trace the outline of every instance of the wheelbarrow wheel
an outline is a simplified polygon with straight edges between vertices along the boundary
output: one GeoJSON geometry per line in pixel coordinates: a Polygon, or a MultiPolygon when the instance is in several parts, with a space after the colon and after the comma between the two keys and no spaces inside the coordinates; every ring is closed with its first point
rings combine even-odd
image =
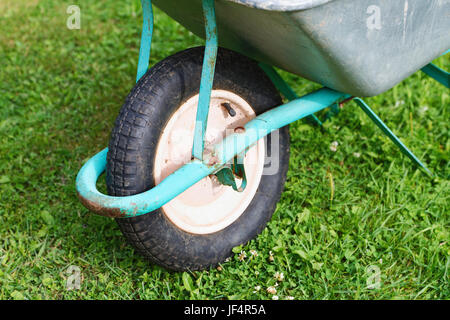
{"type": "MultiPolygon", "coordinates": [[[[142,216],[116,220],[123,234],[136,250],[153,262],[172,270],[198,270],[217,265],[231,255],[234,247],[246,243],[258,235],[264,228],[275,210],[285,183],[289,159],[289,130],[285,127],[260,141],[247,152],[244,163],[247,179],[247,186],[243,192],[235,192],[232,187],[222,185],[216,176],[207,177],[158,210],[142,216]]],[[[145,74],[126,99],[115,124],[109,146],[107,169],[107,186],[109,194],[115,196],[128,196],[149,190],[174,171],[191,159],[193,137],[204,50],[203,46],[178,53],[158,63],[145,74]]],[[[238,129],[254,117],[282,103],[279,93],[256,62],[232,51],[220,48],[218,55],[205,146],[216,143],[231,131],[238,129]]]]}

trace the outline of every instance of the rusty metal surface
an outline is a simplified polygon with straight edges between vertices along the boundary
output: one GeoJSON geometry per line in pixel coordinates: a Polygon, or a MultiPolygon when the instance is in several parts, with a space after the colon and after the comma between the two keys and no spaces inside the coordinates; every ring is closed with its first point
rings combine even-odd
{"type": "Polygon", "coordinates": [[[93,213],[106,217],[115,218],[124,218],[126,215],[118,208],[110,208],[106,207],[102,201],[100,201],[104,199],[97,199],[97,201],[94,200],[90,200],[84,197],[78,192],[77,195],[79,200],[85,208],[86,208],[93,213]]]}

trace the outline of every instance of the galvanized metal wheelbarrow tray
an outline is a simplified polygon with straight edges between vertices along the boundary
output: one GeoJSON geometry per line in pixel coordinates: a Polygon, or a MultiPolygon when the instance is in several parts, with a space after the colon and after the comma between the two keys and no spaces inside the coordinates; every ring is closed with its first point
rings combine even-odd
{"type": "MultiPolygon", "coordinates": [[[[430,174],[430,172],[363,101],[355,96],[371,96],[384,92],[411,74],[420,69],[449,88],[449,74],[428,63],[448,51],[450,44],[450,0],[402,0],[395,1],[367,0],[196,0],[153,0],[156,5],[189,29],[206,39],[206,46],[193,150],[193,160],[185,165],[147,192],[129,197],[113,197],[101,194],[96,187],[96,181],[105,169],[107,149],[103,150],[85,164],[78,174],[76,185],[81,202],[93,212],[110,217],[133,217],[149,213],[159,208],[208,175],[216,173],[238,155],[245,151],[266,135],[299,119],[307,118],[320,124],[314,113],[329,107],[336,113],[340,104],[353,99],[396,145],[412,160],[430,174]],[[203,142],[207,124],[208,112],[217,52],[219,44],[260,61],[263,68],[283,95],[291,102],[268,111],[246,124],[244,132],[232,134],[205,153],[203,142]],[[303,97],[299,98],[269,65],[274,65],[324,85],[324,88],[303,97]]],[[[143,0],[144,20],[137,80],[148,70],[151,39],[153,31],[153,18],[150,0],[143,0]]]]}
{"type": "MultiPolygon", "coordinates": [[[[260,61],[289,71],[338,91],[361,97],[377,95],[391,88],[404,79],[423,67],[446,51],[450,42],[450,0],[442,0],[278,0],[217,0],[216,7],[220,46],[234,50],[260,61]]],[[[154,4],[197,35],[204,37],[204,26],[201,0],[154,0],[154,4]]]]}

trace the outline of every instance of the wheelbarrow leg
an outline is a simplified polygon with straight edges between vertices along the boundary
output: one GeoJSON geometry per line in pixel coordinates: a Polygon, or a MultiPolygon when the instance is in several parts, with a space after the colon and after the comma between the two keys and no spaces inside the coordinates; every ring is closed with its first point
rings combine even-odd
{"type": "Polygon", "coordinates": [[[335,103],[328,109],[330,109],[325,115],[323,122],[326,122],[336,116],[339,115],[340,111],[341,111],[340,108],[339,104],[335,103]]]}
{"type": "Polygon", "coordinates": [[[423,72],[432,78],[448,88],[450,88],[450,73],[442,69],[431,63],[430,63],[422,69],[423,72]]]}
{"type": "Polygon", "coordinates": [[[420,167],[424,169],[424,170],[429,176],[434,177],[431,171],[412,153],[400,140],[387,126],[375,113],[364,101],[359,98],[355,98],[354,100],[369,117],[383,132],[384,134],[388,136],[393,143],[410,159],[416,164],[420,167]]]}
{"type": "MultiPolygon", "coordinates": [[[[448,88],[450,88],[450,73],[444,70],[443,70],[432,63],[428,64],[428,65],[421,69],[422,71],[423,72],[432,78],[448,88]]],[[[444,53],[441,57],[450,53],[450,49],[444,53]]]]}
{"type": "Polygon", "coordinates": [[[146,73],[149,67],[149,62],[151,49],[151,45],[154,26],[154,22],[152,5],[151,0],[141,0],[141,4],[143,9],[143,23],[141,40],[139,56],[138,68],[136,82],[138,82],[142,76],[146,73]]]}
{"type": "MultiPolygon", "coordinates": [[[[299,98],[295,92],[283,79],[276,71],[273,67],[263,63],[259,63],[260,66],[271,80],[275,86],[278,90],[287,100],[291,101],[295,100],[299,98]]],[[[305,122],[322,127],[322,122],[314,114],[305,118],[305,122]]]]}

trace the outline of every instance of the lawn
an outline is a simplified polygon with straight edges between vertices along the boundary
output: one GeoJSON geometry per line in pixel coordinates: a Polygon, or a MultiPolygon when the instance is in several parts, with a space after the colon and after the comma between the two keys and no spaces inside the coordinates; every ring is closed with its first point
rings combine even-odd
{"type": "MultiPolygon", "coordinates": [[[[248,256],[242,262],[236,255],[218,269],[189,273],[173,273],[148,263],[126,244],[114,220],[90,214],[78,201],[74,185],[76,174],[86,160],[107,145],[114,120],[135,79],[142,15],[139,1],[111,1],[1,0],[0,8],[0,299],[273,299],[268,287],[274,286],[280,299],[450,299],[449,277],[450,255],[449,213],[450,189],[449,91],[419,72],[382,95],[367,100],[392,129],[429,167],[438,177],[430,179],[410,163],[353,102],[349,104],[321,130],[299,122],[291,126],[291,161],[285,191],[271,222],[259,237],[241,248],[248,256]],[[81,13],[81,30],[68,30],[66,8],[72,4],[80,5],[81,13]],[[70,266],[77,266],[81,273],[81,289],[66,290],[70,266]],[[339,143],[335,152],[329,148],[335,141],[339,143]],[[284,280],[274,278],[277,272],[284,275],[284,280]]],[[[203,44],[200,40],[157,9],[152,64],[185,48],[203,44]]],[[[299,94],[311,93],[318,85],[283,73],[299,94]]],[[[435,62],[441,67],[450,69],[450,59],[443,57],[435,62]]]]}

